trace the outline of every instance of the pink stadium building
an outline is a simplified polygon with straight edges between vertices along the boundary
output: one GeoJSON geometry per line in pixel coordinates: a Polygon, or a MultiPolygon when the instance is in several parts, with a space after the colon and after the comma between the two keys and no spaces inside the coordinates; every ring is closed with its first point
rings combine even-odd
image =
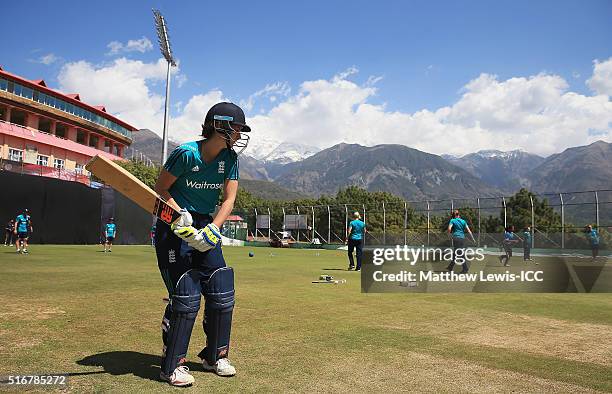
{"type": "Polygon", "coordinates": [[[107,113],[103,106],[92,106],[81,101],[79,94],[64,94],[47,87],[43,80],[28,80],[5,71],[0,66],[0,157],[1,169],[39,175],[81,181],[87,184],[88,174],[84,166],[92,157],[98,154],[114,160],[122,160],[126,148],[132,143],[132,133],[138,129],[107,113]]]}

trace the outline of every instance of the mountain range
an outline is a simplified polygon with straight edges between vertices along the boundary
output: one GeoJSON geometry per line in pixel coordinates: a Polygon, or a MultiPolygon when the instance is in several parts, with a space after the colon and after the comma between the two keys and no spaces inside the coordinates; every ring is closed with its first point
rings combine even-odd
{"type": "Polygon", "coordinates": [[[329,148],[301,161],[285,165],[274,181],[284,187],[311,195],[334,194],[340,188],[349,185],[356,185],[372,191],[387,191],[407,199],[423,199],[432,197],[447,198],[454,196],[483,195],[495,195],[497,190],[483,182],[473,175],[438,156],[426,153],[401,145],[379,145],[372,147],[342,143],[329,148]]]}
{"type": "MultiPolygon", "coordinates": [[[[494,150],[485,150],[458,157],[447,155],[438,156],[401,145],[384,144],[371,147],[342,143],[323,150],[305,145],[289,143],[260,142],[240,156],[240,173],[242,179],[259,182],[242,182],[245,189],[262,198],[287,199],[336,193],[339,189],[351,185],[356,185],[372,191],[387,191],[410,200],[435,199],[482,196],[509,195],[524,187],[536,192],[567,192],[612,188],[612,144],[598,141],[586,146],[574,147],[546,158],[518,150],[506,152],[494,150]],[[249,151],[257,154],[248,155],[249,151]]],[[[156,134],[148,130],[135,133],[132,147],[152,158],[159,155],[161,140],[156,134]]]]}
{"type": "Polygon", "coordinates": [[[482,150],[461,157],[457,157],[449,155],[442,155],[446,160],[466,170],[484,182],[506,193],[512,193],[524,186],[529,185],[533,170],[546,160],[543,157],[518,150],[504,152],[496,150],[482,150]]]}
{"type": "MultiPolygon", "coordinates": [[[[141,129],[132,133],[133,142],[125,151],[125,157],[130,158],[134,155],[134,157],[140,157],[141,154],[158,165],[161,161],[161,149],[162,139],[154,132],[148,129],[141,129]]],[[[168,152],[170,152],[180,144],[177,143],[168,139],[168,152]]]]}

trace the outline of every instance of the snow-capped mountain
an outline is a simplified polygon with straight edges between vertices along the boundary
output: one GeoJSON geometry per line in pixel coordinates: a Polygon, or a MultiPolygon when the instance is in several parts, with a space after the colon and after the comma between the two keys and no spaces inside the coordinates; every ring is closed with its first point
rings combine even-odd
{"type": "Polygon", "coordinates": [[[283,142],[262,159],[267,162],[272,162],[280,164],[285,164],[303,160],[319,152],[321,150],[315,147],[302,144],[283,142]]]}
{"type": "Polygon", "coordinates": [[[276,139],[268,138],[264,136],[257,134],[249,136],[251,137],[248,146],[243,153],[254,158],[258,160],[262,160],[274,150],[281,143],[276,139]]]}
{"type": "Polygon", "coordinates": [[[320,151],[321,149],[308,145],[290,142],[280,142],[276,140],[258,137],[251,140],[248,147],[245,151],[246,154],[256,159],[263,161],[267,163],[284,164],[300,161],[313,155],[320,151]]]}
{"type": "Polygon", "coordinates": [[[524,156],[527,152],[520,150],[505,151],[493,150],[482,150],[472,154],[472,155],[482,157],[480,158],[485,158],[489,159],[493,158],[497,158],[505,160],[509,160],[524,156]]]}

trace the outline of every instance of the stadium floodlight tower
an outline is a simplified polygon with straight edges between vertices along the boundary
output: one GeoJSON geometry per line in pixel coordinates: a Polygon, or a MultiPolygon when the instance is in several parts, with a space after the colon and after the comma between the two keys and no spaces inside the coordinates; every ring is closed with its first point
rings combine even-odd
{"type": "Polygon", "coordinates": [[[167,135],[168,131],[169,104],[170,86],[170,66],[177,66],[172,54],[169,38],[165,20],[159,11],[160,10],[153,9],[154,16],[160,50],[167,62],[166,94],[165,97],[164,123],[163,128],[161,163],[163,165],[167,158],[167,153],[168,139],[167,135]]]}

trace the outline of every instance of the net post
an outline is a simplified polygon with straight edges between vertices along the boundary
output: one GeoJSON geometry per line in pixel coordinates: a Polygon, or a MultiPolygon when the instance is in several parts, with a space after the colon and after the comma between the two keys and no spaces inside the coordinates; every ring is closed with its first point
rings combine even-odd
{"type": "Polygon", "coordinates": [[[565,217],[563,196],[562,193],[559,193],[560,200],[561,206],[561,248],[564,249],[565,247],[565,217]]]}
{"type": "Polygon", "coordinates": [[[330,244],[331,238],[331,214],[329,205],[327,205],[328,217],[328,244],[330,244]]]}
{"type": "Polygon", "coordinates": [[[408,202],[404,201],[404,245],[407,245],[407,203],[408,202]]]}

